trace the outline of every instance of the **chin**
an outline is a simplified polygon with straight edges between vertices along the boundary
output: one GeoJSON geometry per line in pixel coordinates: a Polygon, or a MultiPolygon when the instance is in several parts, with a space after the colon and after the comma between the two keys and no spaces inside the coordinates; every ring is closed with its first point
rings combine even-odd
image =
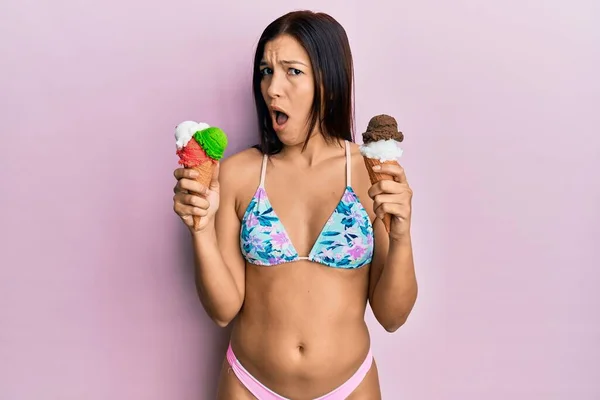
{"type": "Polygon", "coordinates": [[[279,140],[281,141],[284,146],[289,147],[298,146],[303,144],[304,142],[304,137],[292,136],[288,136],[284,134],[282,136],[281,132],[278,136],[279,140]]]}
{"type": "Polygon", "coordinates": [[[293,133],[289,132],[289,127],[287,127],[280,131],[276,132],[278,139],[286,146],[296,146],[301,145],[305,142],[305,137],[303,134],[293,133]]]}

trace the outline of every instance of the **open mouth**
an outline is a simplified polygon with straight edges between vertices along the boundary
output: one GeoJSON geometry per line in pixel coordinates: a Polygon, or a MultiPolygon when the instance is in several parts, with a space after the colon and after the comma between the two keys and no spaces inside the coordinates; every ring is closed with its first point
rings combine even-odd
{"type": "Polygon", "coordinates": [[[278,126],[281,126],[285,124],[289,118],[288,115],[280,111],[276,111],[278,110],[274,111],[275,121],[278,126]]]}

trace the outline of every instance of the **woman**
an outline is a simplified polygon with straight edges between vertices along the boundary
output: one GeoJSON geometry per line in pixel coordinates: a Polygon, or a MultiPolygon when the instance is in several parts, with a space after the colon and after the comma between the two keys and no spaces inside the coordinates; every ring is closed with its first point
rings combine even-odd
{"type": "Polygon", "coordinates": [[[413,265],[410,230],[412,194],[401,167],[385,166],[381,170],[394,176],[394,180],[371,185],[366,168],[356,144],[352,142],[352,59],[346,32],[333,18],[323,13],[291,12],[268,25],[259,41],[254,62],[253,86],[261,135],[261,145],[235,154],[222,162],[208,188],[195,183],[193,170],[176,169],[174,209],[191,231],[194,244],[198,293],[205,310],[219,326],[224,327],[235,319],[229,348],[223,364],[218,390],[220,399],[375,399],[381,397],[377,369],[370,351],[370,337],[364,318],[367,299],[376,318],[387,331],[394,332],[406,321],[416,299],[417,287],[413,265]],[[381,220],[386,212],[394,216],[389,235],[381,220]],[[200,226],[194,231],[192,215],[202,216],[200,226]],[[332,250],[329,245],[336,240],[341,245],[332,250]]]}

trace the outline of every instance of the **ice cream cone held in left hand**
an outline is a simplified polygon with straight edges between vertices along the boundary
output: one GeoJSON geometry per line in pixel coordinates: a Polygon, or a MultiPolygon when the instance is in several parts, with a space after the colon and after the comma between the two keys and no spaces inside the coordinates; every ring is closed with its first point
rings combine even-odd
{"type": "Polygon", "coordinates": [[[369,191],[369,196],[374,200],[374,209],[376,216],[382,220],[386,230],[389,234],[400,235],[408,234],[410,230],[412,191],[409,186],[403,169],[400,165],[398,159],[402,156],[403,151],[400,145],[404,138],[403,133],[398,130],[396,119],[388,115],[383,114],[372,117],[369,123],[367,129],[363,134],[363,143],[360,148],[372,185],[369,191]],[[391,219],[396,219],[393,225],[391,219]]]}

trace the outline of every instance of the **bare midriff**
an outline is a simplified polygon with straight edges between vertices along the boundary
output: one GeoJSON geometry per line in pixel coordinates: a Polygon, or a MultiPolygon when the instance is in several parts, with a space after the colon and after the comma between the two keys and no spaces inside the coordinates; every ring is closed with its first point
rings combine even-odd
{"type": "Polygon", "coordinates": [[[246,285],[245,302],[234,324],[231,340],[233,351],[245,369],[267,387],[283,396],[295,398],[316,397],[331,391],[351,377],[364,361],[370,346],[369,334],[364,318],[368,294],[368,276],[369,266],[351,270],[333,268],[303,260],[270,267],[246,265],[246,285]]]}

